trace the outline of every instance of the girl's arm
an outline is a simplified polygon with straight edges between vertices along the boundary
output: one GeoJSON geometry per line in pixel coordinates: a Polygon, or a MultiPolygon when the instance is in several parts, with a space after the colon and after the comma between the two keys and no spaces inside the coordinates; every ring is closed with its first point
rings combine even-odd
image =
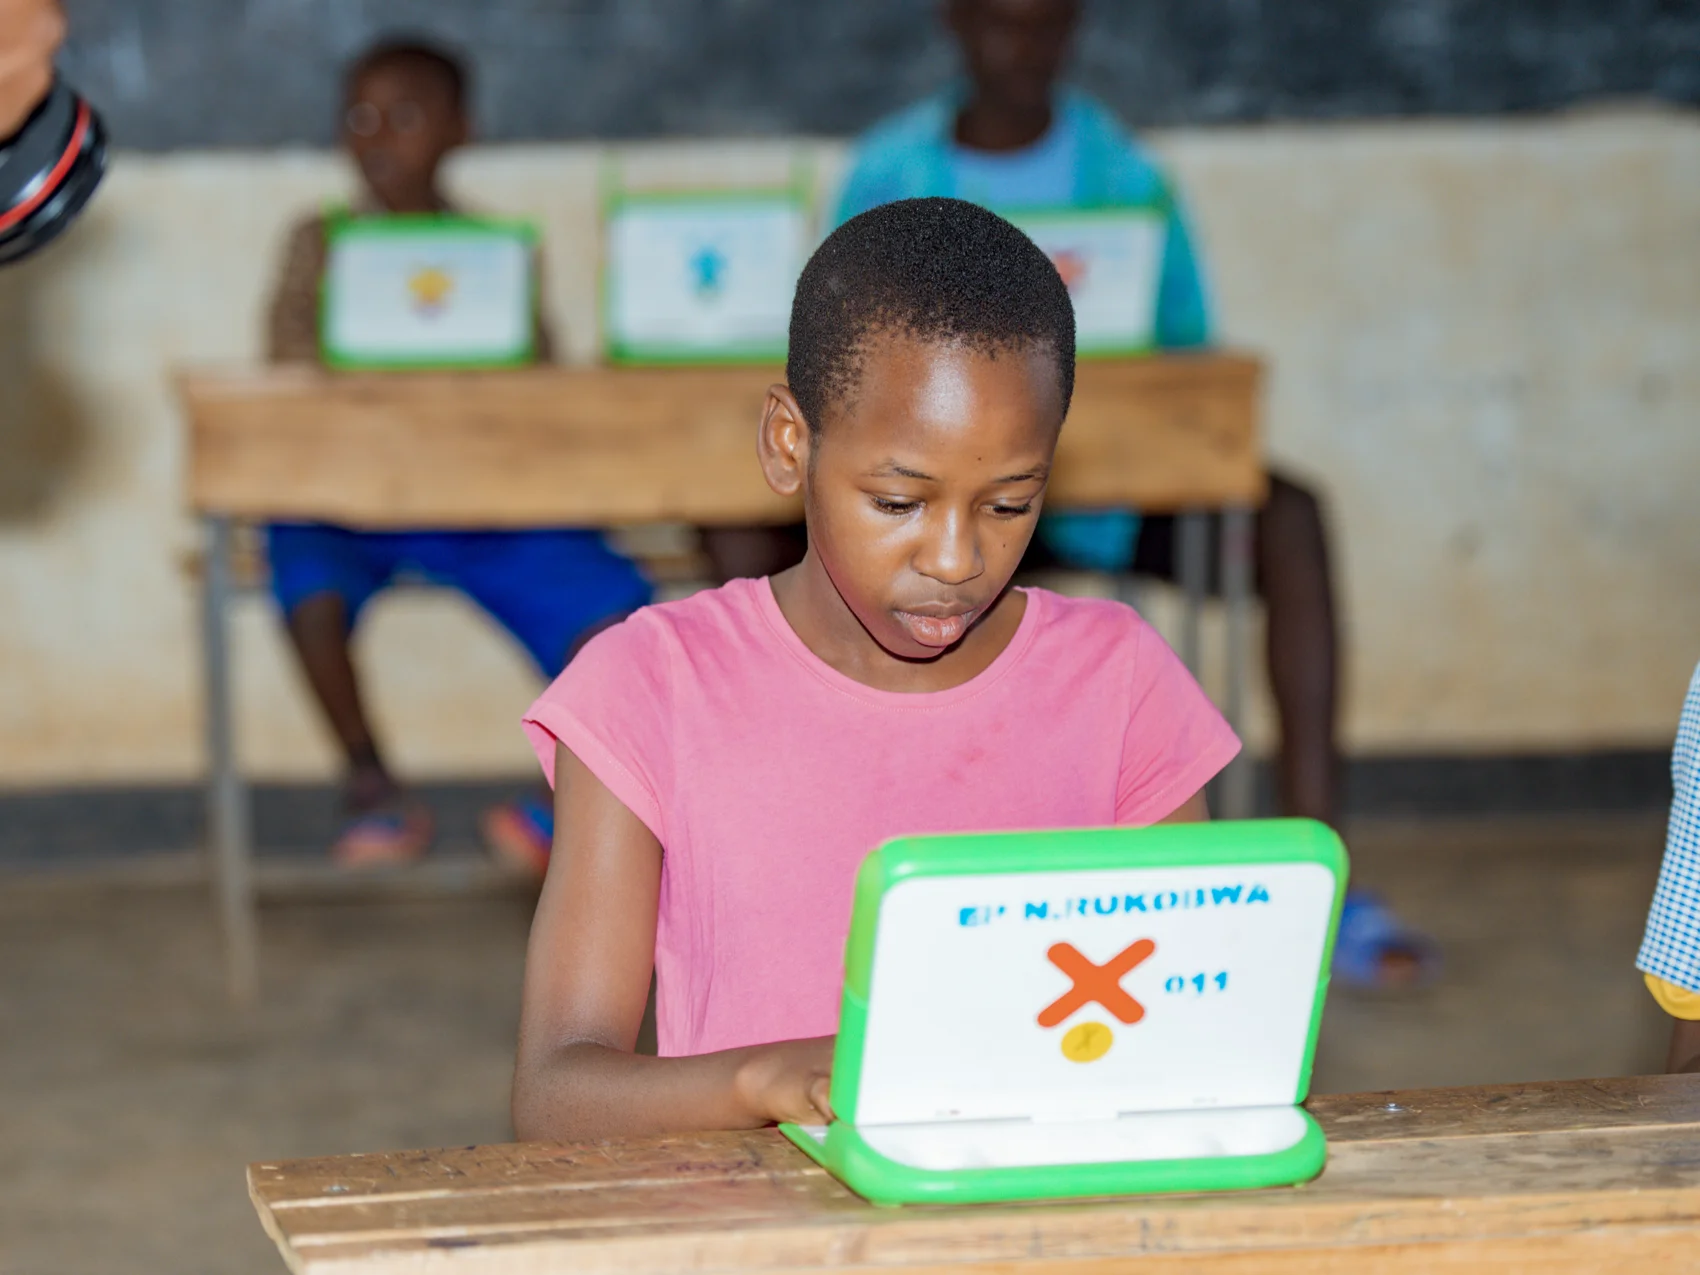
{"type": "Polygon", "coordinates": [[[557,745],[554,849],[530,935],[512,1102],[513,1127],[523,1140],[577,1141],[601,1137],[757,1127],[779,1119],[814,1123],[831,1118],[826,1104],[833,1038],[785,1042],[692,1057],[652,1058],[632,1053],[651,982],[662,851],[653,833],[566,748],[557,745]]]}

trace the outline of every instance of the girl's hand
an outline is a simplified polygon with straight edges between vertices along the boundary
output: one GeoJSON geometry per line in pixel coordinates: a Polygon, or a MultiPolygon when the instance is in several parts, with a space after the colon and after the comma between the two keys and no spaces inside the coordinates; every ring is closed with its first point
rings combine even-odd
{"type": "Polygon", "coordinates": [[[835,1036],[782,1042],[751,1048],[739,1065],[734,1082],[739,1102],[758,1119],[809,1124],[829,1123],[833,1119],[829,1103],[830,1076],[835,1036]]]}

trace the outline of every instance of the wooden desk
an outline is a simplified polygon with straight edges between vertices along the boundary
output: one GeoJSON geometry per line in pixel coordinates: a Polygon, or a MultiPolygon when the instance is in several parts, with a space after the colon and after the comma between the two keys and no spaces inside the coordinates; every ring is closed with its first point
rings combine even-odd
{"type": "Polygon", "coordinates": [[[1192,1275],[1394,1275],[1693,1271],[1700,1265],[1700,1076],[1651,1078],[1318,1097],[1309,1104],[1330,1137],[1330,1161],[1322,1177],[1303,1187],[1241,1193],[1014,1206],[874,1208],[855,1197],[771,1131],[571,1146],[515,1145],[343,1157],[249,1166],[250,1190],[264,1224],[295,1273],[357,1275],[459,1271],[525,1275],[548,1270],[640,1275],[663,1272],[794,1272],[823,1269],[902,1275],[1110,1274],[1129,1270],[1192,1275]]]}
{"type": "MultiPolygon", "coordinates": [[[[325,520],[367,528],[598,525],[659,521],[723,524],[792,519],[798,510],[767,490],[754,456],[754,436],[766,389],[782,372],[768,368],[587,369],[543,368],[501,372],[338,375],[299,367],[183,373],[178,382],[188,422],[188,494],[208,533],[204,620],[210,827],[232,994],[242,1002],[257,995],[254,891],[247,798],[234,755],[228,631],[231,520],[325,520]]],[[[1149,511],[1183,513],[1178,566],[1190,602],[1180,652],[1195,670],[1199,664],[1198,616],[1208,568],[1203,508],[1224,511],[1220,579],[1228,614],[1227,716],[1237,725],[1243,720],[1246,614],[1250,589],[1250,514],[1266,490],[1259,439],[1261,365],[1244,355],[1210,354],[1081,363],[1047,501],[1048,507],[1133,505],[1149,511]]],[[[1249,813],[1249,769],[1237,765],[1225,779],[1223,814],[1249,813]]]]}
{"type": "MultiPolygon", "coordinates": [[[[189,497],[198,512],[253,519],[316,518],[363,527],[482,527],[645,522],[745,523],[797,518],[797,507],[769,492],[755,462],[755,433],[767,386],[784,376],[779,368],[580,369],[545,368],[489,373],[331,375],[302,367],[193,373],[180,379],[189,419],[189,497]]],[[[1082,362],[1047,501],[1048,506],[1133,505],[1154,512],[1258,505],[1265,489],[1258,430],[1260,365],[1241,355],[1197,356],[1082,362]]]]}

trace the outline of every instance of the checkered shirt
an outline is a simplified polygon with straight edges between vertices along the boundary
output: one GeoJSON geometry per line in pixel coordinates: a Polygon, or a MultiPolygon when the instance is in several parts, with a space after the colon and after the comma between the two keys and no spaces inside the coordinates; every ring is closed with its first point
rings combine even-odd
{"type": "Polygon", "coordinates": [[[1690,991],[1700,992],[1700,666],[1689,687],[1677,735],[1672,764],[1674,793],[1664,858],[1636,968],[1690,991]]]}

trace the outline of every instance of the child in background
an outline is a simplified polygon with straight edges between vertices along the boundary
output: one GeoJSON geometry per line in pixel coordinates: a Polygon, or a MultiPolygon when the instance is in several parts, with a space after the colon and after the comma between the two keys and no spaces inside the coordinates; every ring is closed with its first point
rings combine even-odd
{"type": "MultiPolygon", "coordinates": [[[[1076,0],[948,0],[944,15],[960,49],[965,80],[877,124],[859,139],[836,214],[840,221],[890,199],[953,195],[1000,211],[1151,203],[1167,211],[1155,309],[1155,344],[1167,351],[1205,348],[1216,336],[1200,262],[1179,191],[1104,105],[1061,81],[1081,7],[1076,0]]],[[[1268,498],[1254,519],[1254,579],[1266,613],[1266,661],[1281,732],[1276,777],[1282,812],[1340,824],[1340,766],[1336,741],[1338,642],[1328,538],[1320,501],[1312,490],[1279,471],[1270,473],[1268,498]]],[[[1176,519],[1127,509],[1053,512],[1041,524],[1023,569],[1070,568],[1178,579],[1176,519]]],[[[1335,983],[1361,988],[1403,988],[1432,981],[1439,971],[1439,950],[1374,895],[1355,888],[1348,895],[1335,947],[1335,983]]],[[[722,532],[706,538],[711,550],[732,534],[722,532]]],[[[1220,537],[1220,520],[1210,517],[1210,536],[1220,537]]]]}
{"type": "Polygon", "coordinates": [[[802,495],[809,548],[798,566],[642,611],[596,636],[527,713],[525,727],[556,788],[556,841],[531,935],[512,1109],[520,1138],[561,1140],[823,1120],[855,871],[869,850],[894,835],[1205,819],[1203,787],[1238,751],[1238,741],[1173,653],[1128,606],[1009,586],[1036,526],[1074,378],[1074,319],[1065,285],[1046,256],[1007,221],[963,200],[917,199],[888,204],[848,221],[825,241],[802,273],[793,303],[786,384],[770,387],[758,436],[759,459],[775,492],[802,495]],[[654,970],[660,1058],[632,1053],[654,970]]]}
{"type": "MultiPolygon", "coordinates": [[[[503,625],[526,650],[546,678],[556,674],[586,635],[649,601],[651,590],[641,574],[591,530],[367,532],[320,524],[275,524],[266,529],[271,587],[308,681],[345,755],[349,819],[331,850],[336,861],[352,867],[412,861],[426,851],[433,825],[428,812],[406,798],[383,760],[364,708],[350,649],[351,632],[367,600],[401,574],[410,573],[460,589],[503,625]]],[[[438,182],[442,160],[468,137],[465,69],[449,54],[419,43],[378,44],[355,61],[347,75],[341,136],[364,181],[355,215],[452,212],[438,182]]],[[[273,361],[317,361],[320,357],[319,302],[327,259],[325,218],[312,216],[295,227],[269,313],[268,354],[273,361]]],[[[540,874],[553,830],[547,805],[522,801],[486,813],[484,835],[498,857],[540,874]]],[[[538,320],[536,349],[547,358],[547,334],[538,320]]]]}
{"type": "MultiPolygon", "coordinates": [[[[1164,242],[1154,310],[1154,343],[1164,352],[1205,348],[1217,337],[1207,291],[1181,193],[1103,104],[1066,84],[1064,75],[1081,8],[1076,0],[949,0],[941,8],[960,55],[962,79],[877,123],[856,141],[836,208],[836,224],[889,200],[933,196],[962,198],[998,211],[1154,204],[1165,211],[1164,242]]],[[[1339,823],[1339,764],[1336,747],[1337,637],[1326,531],[1318,497],[1299,482],[1275,472],[1255,529],[1255,579],[1266,608],[1269,679],[1280,721],[1279,792],[1284,813],[1339,823]]],[[[1046,515],[1023,569],[1069,568],[1177,579],[1175,518],[1124,509],[1059,511],[1046,515]]],[[[708,528],[703,540],[718,574],[727,577],[781,570],[802,554],[800,528],[708,528]]],[[[1211,536],[1220,536],[1219,519],[1211,517],[1211,536]]]]}
{"type": "Polygon", "coordinates": [[[1667,1060],[1668,1072],[1700,1072],[1700,667],[1696,668],[1687,694],[1673,753],[1672,772],[1674,791],[1665,855],[1637,964],[1654,999],[1674,1020],[1667,1060]]]}

